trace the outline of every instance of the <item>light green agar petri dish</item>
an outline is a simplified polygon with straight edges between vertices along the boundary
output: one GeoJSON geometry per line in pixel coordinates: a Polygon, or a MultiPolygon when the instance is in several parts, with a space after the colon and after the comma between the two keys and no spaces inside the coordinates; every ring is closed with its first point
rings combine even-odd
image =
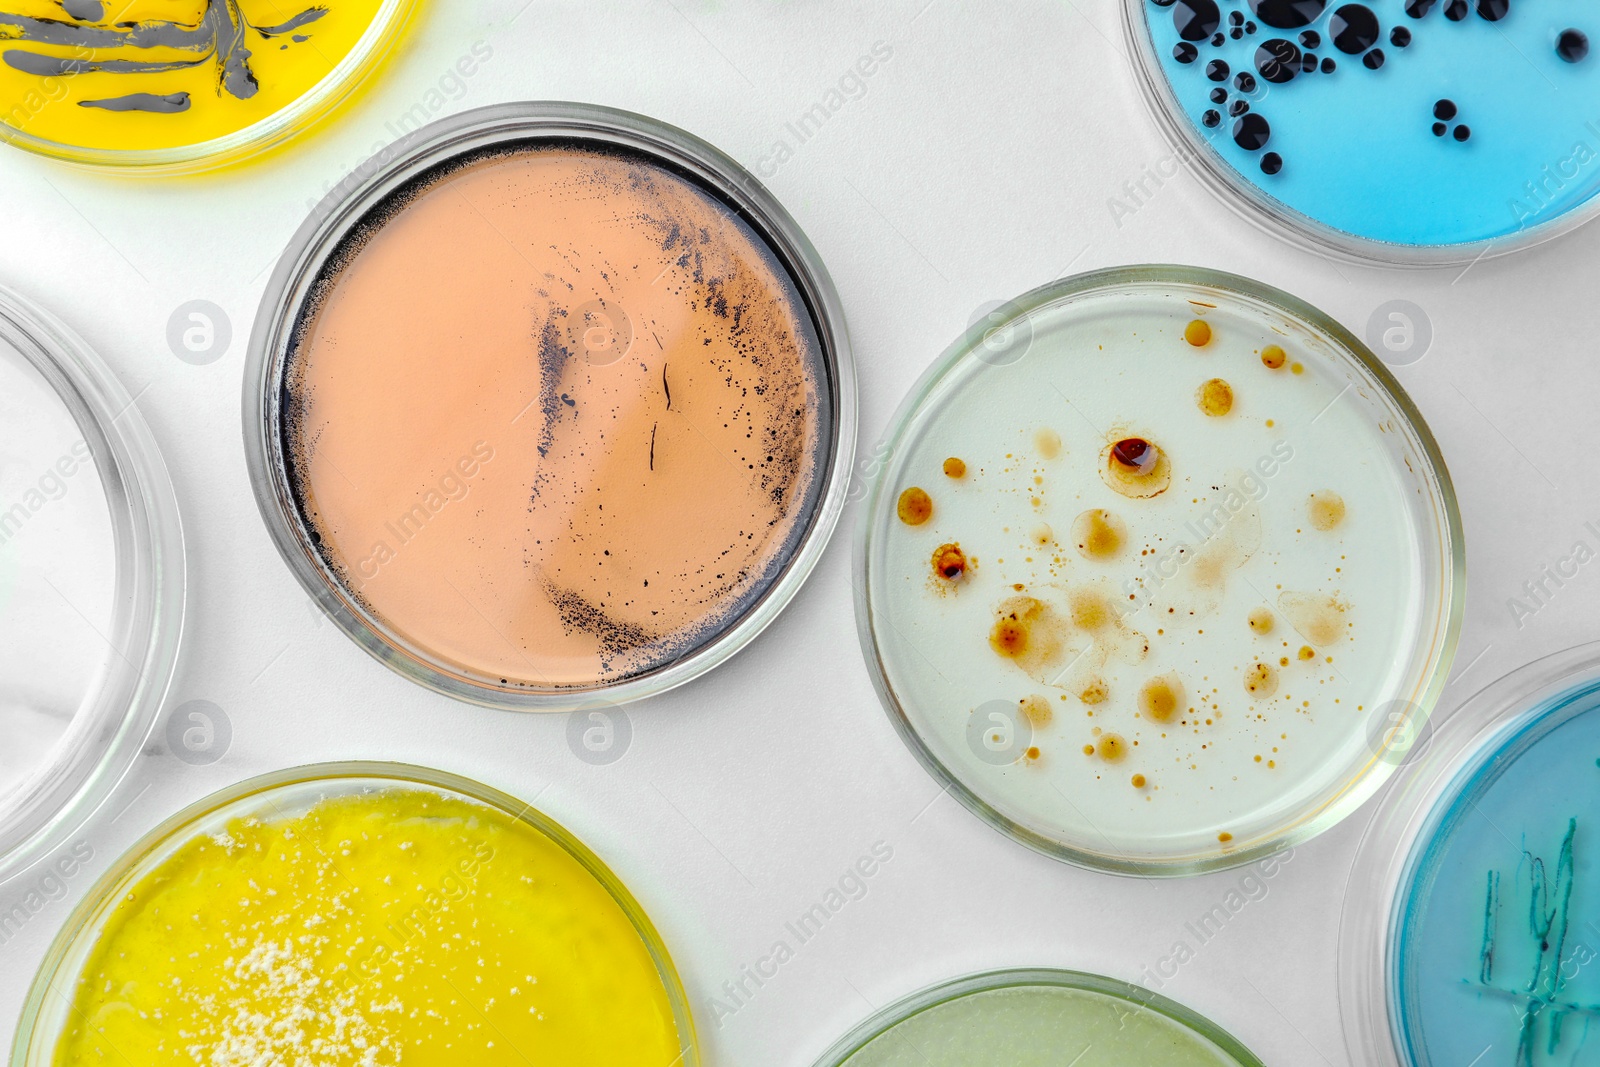
{"type": "Polygon", "coordinates": [[[817,1067],[1100,1067],[1260,1067],[1260,1061],[1233,1038],[1190,1010],[1140,987],[1089,974],[1054,970],[1005,970],[966,977],[914,994],[864,1023],[827,1053],[817,1067]]]}

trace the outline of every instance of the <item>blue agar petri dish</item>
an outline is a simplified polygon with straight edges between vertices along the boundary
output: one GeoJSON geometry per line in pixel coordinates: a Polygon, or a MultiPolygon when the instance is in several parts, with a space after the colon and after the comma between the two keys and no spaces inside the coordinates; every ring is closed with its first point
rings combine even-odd
{"type": "Polygon", "coordinates": [[[1600,829],[1600,646],[1585,646],[1529,665],[1486,690],[1448,718],[1436,738],[1416,737],[1416,749],[1429,749],[1387,798],[1364,843],[1347,898],[1341,968],[1347,1037],[1356,1062],[1405,1067],[1533,1067],[1600,1063],[1600,829]]]}
{"type": "Polygon", "coordinates": [[[1126,0],[1124,12],[1142,88],[1177,155],[1244,215],[1323,251],[1402,264],[1453,263],[1514,250],[1557,235],[1594,217],[1600,184],[1600,53],[1591,54],[1590,40],[1600,34],[1600,12],[1576,3],[1526,0],[1126,0]]]}

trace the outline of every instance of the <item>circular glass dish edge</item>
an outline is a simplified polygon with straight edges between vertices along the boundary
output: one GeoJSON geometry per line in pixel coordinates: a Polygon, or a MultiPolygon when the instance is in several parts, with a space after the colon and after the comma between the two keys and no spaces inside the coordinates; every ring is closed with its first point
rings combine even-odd
{"type": "Polygon", "coordinates": [[[56,1034],[45,1035],[52,1046],[35,1050],[39,1019],[69,954],[84,937],[93,938],[96,918],[164,847],[174,843],[175,837],[223,811],[284,788],[325,782],[332,789],[344,784],[375,781],[414,786],[462,796],[495,809],[529,825],[563,849],[599,883],[622,910],[649,952],[673,1010],[682,1049],[677,1065],[696,1067],[700,1062],[698,1040],[686,990],[662,938],[636,898],[609,866],[582,840],[539,809],[497,789],[452,773],[398,762],[346,761],[306,765],[255,776],[205,796],[174,814],[139,839],[96,880],[57,933],[32,980],[16,1030],[10,1058],[11,1067],[48,1063],[56,1034]]]}
{"type": "Polygon", "coordinates": [[[119,651],[95,695],[93,738],[104,747],[84,747],[50,769],[55,774],[37,778],[26,812],[29,817],[13,840],[0,839],[0,881],[32,863],[85,823],[116,789],[140,752],[161,710],[177,663],[184,621],[186,577],[183,532],[174,490],[159,449],[127,390],[85,341],[52,314],[10,290],[0,289],[0,331],[56,392],[87,438],[111,512],[118,590],[116,630],[110,637],[119,651]]]}
{"type": "Polygon", "coordinates": [[[1178,120],[1181,108],[1155,54],[1152,40],[1144,25],[1148,0],[1121,0],[1122,23],[1130,46],[1129,62],[1147,108],[1165,140],[1204,187],[1238,217],[1271,236],[1289,240],[1314,253],[1356,263],[1401,268],[1425,268],[1459,266],[1531,248],[1571,232],[1600,217],[1600,195],[1558,217],[1527,228],[1512,237],[1433,245],[1410,245],[1364,237],[1331,227],[1285,205],[1250,185],[1191,128],[1178,120]]]}
{"type": "Polygon", "coordinates": [[[842,304],[820,257],[791,216],[754,176],[716,147],[676,127],[642,115],[596,105],[539,100],[477,108],[423,127],[364,162],[328,193],[289,242],[265,290],[250,339],[242,396],[246,460],[258,508],[276,548],[302,587],[347,636],[385,666],[423,687],[471,703],[510,710],[563,711],[610,706],[670,690],[716,667],[750,643],[789,603],[816,565],[843,512],[858,426],[855,369],[842,304]],[[817,465],[824,482],[793,557],[757,602],[717,637],[660,669],[608,685],[567,689],[501,687],[472,680],[433,662],[425,652],[378,635],[383,627],[351,600],[299,531],[298,513],[285,478],[278,425],[281,373],[294,312],[329,250],[375,204],[419,172],[448,158],[505,141],[563,138],[588,140],[643,152],[687,173],[742,214],[770,246],[805,301],[822,344],[833,424],[826,457],[817,465]]]}
{"type": "MultiPolygon", "coordinates": [[[[1417,691],[1422,722],[1436,705],[1455,655],[1464,613],[1465,587],[1464,537],[1454,490],[1443,456],[1423,417],[1390,371],[1349,331],[1316,308],[1293,295],[1237,275],[1200,267],[1166,264],[1144,264],[1099,269],[1045,284],[1001,305],[1008,323],[1054,301],[1122,284],[1177,283],[1220,289],[1273,306],[1310,324],[1359,362],[1406,421],[1406,428],[1427,460],[1442,510],[1443,573],[1429,577],[1442,583],[1448,608],[1441,616],[1433,668],[1417,691]]],[[[1075,850],[1013,821],[978,796],[929,749],[899,704],[877,653],[869,597],[869,562],[873,517],[886,486],[887,463],[875,473],[856,524],[852,548],[852,569],[858,638],[878,700],[901,739],[925,770],[967,809],[1000,832],[1037,852],[1090,870],[1141,877],[1180,877],[1241,866],[1320,834],[1356,809],[1385,783],[1397,764],[1386,751],[1374,752],[1367,769],[1343,793],[1270,839],[1236,847],[1216,856],[1177,861],[1150,861],[1075,850]]],[[[872,454],[880,457],[893,455],[915,412],[937,384],[966,355],[981,345],[986,333],[1005,326],[993,316],[970,327],[945,349],[907,392],[872,454]]]]}

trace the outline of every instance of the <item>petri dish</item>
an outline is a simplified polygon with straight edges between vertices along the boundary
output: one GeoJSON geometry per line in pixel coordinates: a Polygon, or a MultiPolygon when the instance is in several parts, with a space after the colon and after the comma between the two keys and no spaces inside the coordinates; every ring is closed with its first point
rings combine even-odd
{"type": "Polygon", "coordinates": [[[285,4],[248,0],[14,0],[0,16],[0,138],[25,149],[75,163],[170,171],[201,170],[260,153],[294,136],[351,98],[384,58],[410,15],[415,0],[338,0],[285,4]]]}
{"type": "Polygon", "coordinates": [[[752,177],[711,146],[648,118],[585,105],[529,103],[479,109],[426,128],[334,190],[297,235],[268,288],[252,340],[244,399],[247,450],[259,505],[282,555],[313,598],[366,650],[404,675],[446,694],[491,706],[550,710],[616,702],[673,687],[726,659],[775,618],[809,573],[840,513],[854,441],[855,399],[849,344],[836,294],[816,254],[787,214],[752,177]]]}
{"type": "Polygon", "coordinates": [[[1358,1062],[1409,1067],[1476,1062],[1483,1066],[1587,1063],[1594,1054],[1593,1020],[1599,1000],[1600,899],[1591,816],[1600,793],[1600,645],[1587,644],[1543,658],[1491,684],[1445,718],[1436,731],[1408,732],[1406,771],[1386,795],[1364,837],[1351,876],[1340,934],[1340,993],[1347,1045],[1358,1062]]]}
{"type": "Polygon", "coordinates": [[[58,847],[102,804],[137,756],[162,705],[176,657],[184,603],[184,555],[179,518],[166,468],[132,398],[84,342],[48,313],[6,290],[0,290],[0,665],[0,727],[9,741],[0,757],[0,879],[58,847]]]}
{"type": "Polygon", "coordinates": [[[204,799],[165,822],[113,866],[79,906],[51,947],[29,993],[11,1057],[16,1066],[100,1063],[113,1052],[139,1063],[288,1062],[310,1055],[322,1062],[452,1064],[467,1056],[484,1065],[595,1060],[624,1067],[699,1062],[692,1018],[671,958],[637,901],[593,852],[547,816],[513,798],[455,775],[397,764],[343,763],[303,767],[254,778],[204,799]]]}
{"type": "Polygon", "coordinates": [[[816,1067],[1043,1067],[1070,1062],[1080,1067],[1108,1067],[1134,1062],[1155,1067],[1260,1067],[1261,1061],[1227,1033],[1183,1006],[1139,986],[1080,972],[1044,969],[1015,969],[982,973],[942,983],[897,1002],[861,1024],[820,1058],[816,1067]]]}
{"type": "Polygon", "coordinates": [[[1600,189],[1600,135],[1590,103],[1600,91],[1600,57],[1588,56],[1588,36],[1600,31],[1582,10],[1503,0],[1123,0],[1137,79],[1175,155],[1241,216],[1318,251],[1397,264],[1457,264],[1535,244],[1593,219],[1600,189]]]}
{"type": "Polygon", "coordinates": [[[1313,835],[1349,813],[1392,772],[1381,725],[1427,718],[1453,653],[1461,609],[1461,529],[1448,475],[1427,427],[1393,378],[1351,334],[1302,301],[1250,280],[1191,267],[1139,266],[1082,274],[1015,299],[958,339],[911,391],[878,449],[885,458],[861,516],[856,549],[857,615],[863,651],[889,717],[922,764],[974,812],[1028,846],[1079,865],[1137,875],[1181,875],[1245,863],[1313,835]]]}

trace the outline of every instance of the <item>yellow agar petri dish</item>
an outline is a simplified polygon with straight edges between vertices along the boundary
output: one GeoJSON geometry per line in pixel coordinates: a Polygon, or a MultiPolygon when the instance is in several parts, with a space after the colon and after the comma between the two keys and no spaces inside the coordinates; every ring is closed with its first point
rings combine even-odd
{"type": "Polygon", "coordinates": [[[156,831],[106,876],[57,939],[36,981],[19,1031],[12,1063],[61,1067],[120,1062],[144,1065],[289,1063],[360,1067],[603,1063],[620,1067],[696,1064],[693,1027],[681,985],[658,936],[635,900],[596,856],[554,822],[518,801],[455,776],[391,764],[332,764],[289,771],[244,783],[196,805],[156,831]]]}
{"type": "Polygon", "coordinates": [[[298,133],[348,98],[386,53],[417,0],[0,0],[0,138],[31,150],[73,162],[171,169],[202,169],[258,153],[298,133]]]}

